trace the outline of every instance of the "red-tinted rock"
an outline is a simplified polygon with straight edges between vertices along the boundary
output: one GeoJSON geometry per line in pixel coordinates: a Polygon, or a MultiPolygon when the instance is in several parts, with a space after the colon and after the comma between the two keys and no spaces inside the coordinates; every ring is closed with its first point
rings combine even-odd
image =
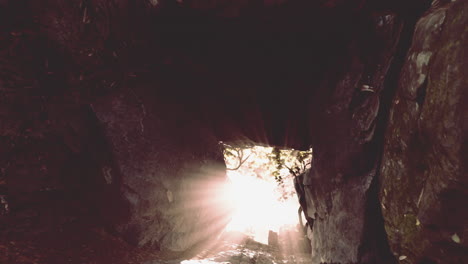
{"type": "Polygon", "coordinates": [[[396,257],[406,256],[405,260],[414,263],[466,263],[468,259],[467,255],[466,228],[468,221],[468,215],[465,204],[468,198],[466,173],[467,109],[465,105],[467,98],[466,88],[468,84],[466,80],[468,56],[466,50],[468,39],[466,27],[468,6],[467,1],[455,1],[444,5],[438,5],[430,10],[418,21],[410,50],[401,74],[396,97],[393,102],[389,125],[386,135],[384,156],[381,169],[382,179],[380,195],[385,223],[390,245],[396,257]]]}

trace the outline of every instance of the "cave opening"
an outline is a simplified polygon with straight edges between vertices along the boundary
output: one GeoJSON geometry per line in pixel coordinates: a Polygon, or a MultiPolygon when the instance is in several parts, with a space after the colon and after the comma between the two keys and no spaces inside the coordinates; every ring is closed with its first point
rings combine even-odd
{"type": "Polygon", "coordinates": [[[238,144],[222,143],[224,149],[223,153],[227,168],[228,183],[226,192],[227,200],[232,211],[232,217],[224,232],[230,234],[236,233],[260,243],[275,247],[281,251],[298,252],[308,252],[307,246],[311,243],[307,239],[307,229],[304,225],[306,222],[301,210],[298,195],[304,194],[297,194],[296,179],[309,171],[312,159],[312,150],[301,151],[293,149],[280,149],[276,147],[247,144],[242,145],[238,144]]]}

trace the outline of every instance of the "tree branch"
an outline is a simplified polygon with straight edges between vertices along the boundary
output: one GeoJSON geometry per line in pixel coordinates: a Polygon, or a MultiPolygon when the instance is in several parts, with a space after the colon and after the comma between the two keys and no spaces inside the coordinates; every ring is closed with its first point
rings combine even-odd
{"type": "Polygon", "coordinates": [[[239,160],[238,166],[237,166],[234,168],[225,168],[228,170],[236,170],[240,168],[251,155],[253,153],[250,153],[244,160],[243,157],[243,150],[239,149],[234,150],[236,151],[238,155],[237,156],[239,160]]]}

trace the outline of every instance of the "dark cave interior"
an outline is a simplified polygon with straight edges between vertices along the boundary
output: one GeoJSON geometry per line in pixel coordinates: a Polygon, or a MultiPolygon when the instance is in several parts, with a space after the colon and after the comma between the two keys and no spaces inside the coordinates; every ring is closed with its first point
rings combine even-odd
{"type": "Polygon", "coordinates": [[[311,263],[455,263],[466,263],[468,214],[464,206],[468,197],[466,170],[467,145],[466,77],[467,1],[316,0],[245,1],[55,0],[0,0],[0,263],[143,263],[150,259],[173,259],[182,254],[196,254],[202,239],[196,230],[213,228],[216,234],[223,226],[211,227],[212,221],[206,215],[210,206],[225,214],[216,201],[206,206],[182,210],[195,197],[185,193],[212,179],[220,180],[226,169],[219,142],[253,142],[257,144],[314,151],[313,166],[303,182],[307,199],[304,212],[315,218],[311,263]]]}

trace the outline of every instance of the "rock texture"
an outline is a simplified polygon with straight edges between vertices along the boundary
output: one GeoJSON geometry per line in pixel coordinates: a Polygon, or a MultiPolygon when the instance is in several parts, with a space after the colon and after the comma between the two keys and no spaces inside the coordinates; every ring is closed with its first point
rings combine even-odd
{"type": "Polygon", "coordinates": [[[185,106],[146,94],[141,94],[138,89],[130,89],[104,97],[91,105],[100,123],[113,154],[115,167],[105,168],[105,175],[108,185],[117,182],[119,192],[128,208],[128,217],[116,223],[116,228],[128,241],[139,245],[156,244],[162,249],[168,249],[174,251],[183,251],[205,240],[216,237],[229,221],[229,209],[223,199],[224,186],[226,179],[224,159],[221,146],[216,139],[193,119],[185,106]]]}
{"type": "Polygon", "coordinates": [[[386,253],[385,236],[380,230],[372,228],[367,217],[379,214],[368,202],[377,198],[374,190],[378,159],[375,153],[380,143],[376,135],[382,130],[378,122],[378,113],[382,111],[380,102],[387,99],[383,96],[386,88],[384,82],[397,50],[403,23],[401,17],[391,13],[380,13],[368,18],[369,31],[364,39],[352,35],[349,40],[350,49],[344,57],[348,58],[342,65],[337,76],[326,81],[320,89],[327,92],[328,97],[323,96],[326,92],[316,94],[319,99],[311,110],[317,115],[311,120],[312,144],[314,152],[314,159],[310,173],[304,178],[304,182],[308,204],[307,213],[309,217],[315,218],[313,229],[312,254],[314,263],[388,263],[392,258],[386,253]]]}
{"type": "Polygon", "coordinates": [[[463,204],[468,200],[466,167],[467,161],[467,95],[467,66],[468,58],[466,46],[468,42],[467,19],[468,6],[467,1],[453,1],[445,4],[440,3],[432,8],[418,21],[410,50],[399,80],[397,95],[393,101],[391,114],[385,139],[385,148],[381,171],[381,185],[379,195],[382,204],[385,227],[393,253],[404,263],[464,263],[468,262],[467,241],[468,212],[463,204]]]}

